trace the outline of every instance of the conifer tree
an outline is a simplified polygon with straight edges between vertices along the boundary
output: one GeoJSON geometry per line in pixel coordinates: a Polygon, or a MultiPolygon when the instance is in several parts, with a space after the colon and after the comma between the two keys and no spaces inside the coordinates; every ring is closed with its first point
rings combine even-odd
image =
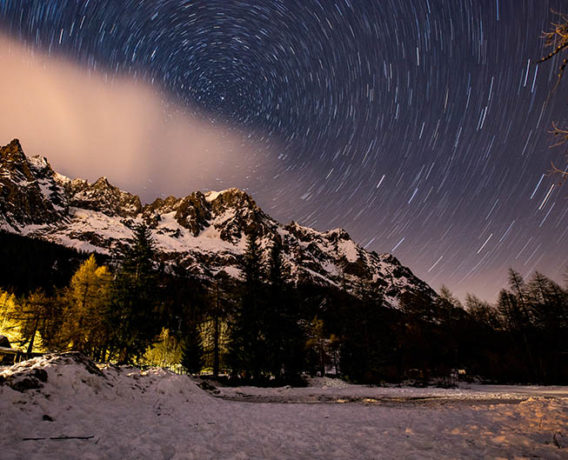
{"type": "Polygon", "coordinates": [[[182,357],[181,363],[188,373],[195,374],[199,373],[203,365],[203,345],[200,331],[197,324],[193,323],[188,329],[183,340],[182,357]]]}
{"type": "Polygon", "coordinates": [[[247,247],[243,259],[242,267],[245,280],[242,292],[240,304],[234,316],[231,333],[231,340],[229,354],[229,360],[234,374],[243,373],[246,378],[260,378],[266,368],[265,339],[262,329],[263,317],[263,312],[260,304],[261,300],[261,274],[260,267],[261,261],[256,232],[253,228],[247,236],[247,247]]]}
{"type": "Polygon", "coordinates": [[[341,372],[354,381],[367,382],[378,381],[384,377],[383,369],[386,363],[392,360],[395,346],[388,329],[386,310],[383,306],[383,297],[378,286],[369,281],[361,283],[358,290],[358,298],[347,307],[349,311],[343,326],[344,335],[341,346],[341,372]]]}
{"type": "Polygon", "coordinates": [[[443,285],[440,290],[439,295],[439,306],[443,309],[461,309],[464,307],[461,303],[458,298],[456,298],[447,286],[443,285]]]}
{"type": "Polygon", "coordinates": [[[289,291],[289,287],[284,280],[284,267],[282,259],[282,243],[278,237],[273,243],[270,253],[268,269],[268,278],[267,303],[265,309],[265,317],[264,326],[269,369],[275,377],[288,381],[296,381],[303,366],[304,337],[298,322],[298,313],[294,307],[294,301],[289,291]]]}
{"type": "Polygon", "coordinates": [[[533,379],[537,377],[538,373],[531,339],[533,323],[528,311],[528,305],[526,293],[526,286],[521,276],[516,272],[510,269],[510,285],[513,292],[503,290],[499,293],[498,302],[498,308],[502,316],[504,322],[505,328],[509,333],[521,353],[523,353],[527,366],[527,374],[533,379]]]}
{"type": "Polygon", "coordinates": [[[268,272],[268,277],[269,283],[267,304],[265,312],[265,321],[267,353],[270,371],[278,378],[283,371],[285,354],[285,326],[286,316],[284,310],[286,304],[286,300],[284,294],[284,285],[282,274],[281,246],[280,241],[275,241],[271,249],[270,254],[268,272]]]}
{"type": "Polygon", "coordinates": [[[500,328],[501,323],[499,319],[498,312],[494,306],[472,294],[467,294],[465,301],[466,310],[473,320],[490,328],[496,330],[500,328]]]}
{"type": "Polygon", "coordinates": [[[226,301],[224,297],[222,289],[223,275],[218,275],[215,280],[213,288],[211,307],[209,311],[208,320],[210,336],[212,345],[213,363],[212,362],[213,377],[218,379],[221,363],[221,350],[223,341],[223,332],[225,328],[225,319],[227,314],[226,301]]]}
{"type": "Polygon", "coordinates": [[[111,311],[111,320],[113,331],[113,345],[118,354],[118,362],[123,363],[131,362],[135,357],[140,356],[159,334],[162,328],[158,290],[159,286],[158,271],[154,264],[155,252],[155,247],[150,230],[146,225],[141,224],[133,228],[133,237],[128,240],[126,246],[118,252],[118,268],[113,285],[113,303],[111,311]]]}

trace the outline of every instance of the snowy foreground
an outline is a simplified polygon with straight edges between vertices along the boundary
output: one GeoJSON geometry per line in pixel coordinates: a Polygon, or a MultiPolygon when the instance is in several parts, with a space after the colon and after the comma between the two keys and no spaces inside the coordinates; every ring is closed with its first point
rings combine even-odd
{"type": "Polygon", "coordinates": [[[0,371],[0,459],[96,459],[319,458],[397,458],[518,457],[568,458],[568,387],[524,387],[468,386],[458,389],[381,388],[349,385],[335,380],[316,378],[308,388],[261,389],[248,387],[222,389],[216,394],[202,390],[195,380],[161,370],[141,371],[132,367],[98,369],[78,355],[68,354],[34,359],[0,371]]]}

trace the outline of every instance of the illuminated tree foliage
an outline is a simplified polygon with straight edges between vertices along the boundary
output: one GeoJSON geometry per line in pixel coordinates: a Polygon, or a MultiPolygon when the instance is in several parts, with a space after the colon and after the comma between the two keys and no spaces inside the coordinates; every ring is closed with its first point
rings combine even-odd
{"type": "Polygon", "coordinates": [[[83,263],[72,278],[69,286],[62,297],[65,303],[64,314],[64,321],[62,327],[61,335],[67,342],[67,347],[77,350],[94,357],[99,357],[103,354],[109,338],[110,333],[108,319],[108,310],[111,298],[111,274],[106,266],[98,267],[95,259],[92,255],[88,260],[83,263]]]}
{"type": "Polygon", "coordinates": [[[143,362],[150,365],[162,367],[173,368],[181,362],[183,349],[182,350],[182,345],[175,335],[172,335],[168,329],[163,328],[158,338],[157,342],[150,346],[147,350],[144,356],[143,362]]]}
{"type": "Polygon", "coordinates": [[[26,346],[25,350],[28,354],[40,347],[39,340],[43,347],[49,348],[52,343],[58,341],[61,319],[61,310],[59,304],[55,298],[49,297],[40,289],[31,293],[24,298],[16,302],[8,313],[9,322],[13,325],[17,325],[17,331],[20,339],[19,346],[26,346]]]}

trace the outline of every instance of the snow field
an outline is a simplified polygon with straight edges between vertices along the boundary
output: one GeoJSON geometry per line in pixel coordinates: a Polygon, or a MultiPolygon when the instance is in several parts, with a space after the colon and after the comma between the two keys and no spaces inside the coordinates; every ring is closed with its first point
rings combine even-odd
{"type": "Polygon", "coordinates": [[[50,355],[0,371],[0,375],[6,382],[0,386],[0,459],[155,459],[344,458],[355,459],[378,458],[506,458],[519,457],[568,458],[568,388],[510,387],[474,387],[458,390],[402,388],[381,388],[350,385],[333,379],[316,379],[306,388],[221,388],[220,398],[201,390],[194,379],[155,369],[144,372],[132,367],[107,367],[99,374],[74,355],[50,355]],[[46,370],[48,378],[41,388],[16,391],[10,385],[32,374],[37,369],[46,370]],[[45,438],[82,436],[89,439],[27,440],[23,438],[45,438]],[[260,398],[281,402],[255,402],[260,398]],[[54,421],[43,420],[46,415],[54,421]]]}

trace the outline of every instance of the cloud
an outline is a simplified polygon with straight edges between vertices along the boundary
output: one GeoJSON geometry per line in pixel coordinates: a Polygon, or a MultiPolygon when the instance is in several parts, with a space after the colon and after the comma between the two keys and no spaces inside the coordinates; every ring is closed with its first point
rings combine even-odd
{"type": "Polygon", "coordinates": [[[4,145],[17,136],[20,140],[27,155],[39,154],[47,157],[55,169],[72,177],[81,177],[93,180],[103,175],[116,184],[151,200],[158,193],[183,195],[195,190],[233,186],[246,187],[252,172],[266,167],[268,175],[270,154],[265,147],[250,140],[246,133],[199,117],[171,101],[155,87],[128,76],[108,77],[102,73],[90,71],[70,61],[33,50],[15,40],[0,35],[0,144],[4,145]]]}

